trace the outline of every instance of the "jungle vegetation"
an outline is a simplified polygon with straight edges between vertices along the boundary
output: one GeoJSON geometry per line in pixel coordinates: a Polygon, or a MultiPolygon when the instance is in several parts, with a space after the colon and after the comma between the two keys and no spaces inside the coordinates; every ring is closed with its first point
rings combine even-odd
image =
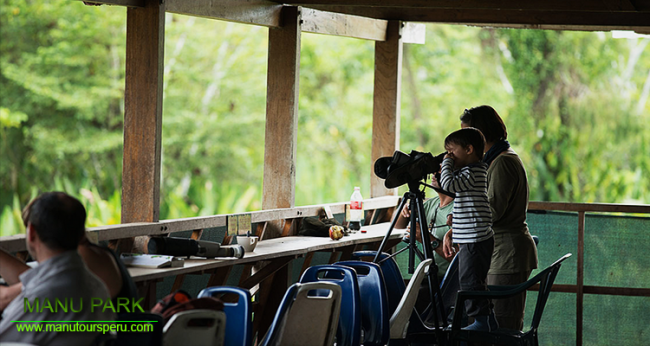
{"type": "MultiPolygon", "coordinates": [[[[428,24],[424,45],[409,44],[404,46],[400,149],[441,152],[445,135],[458,128],[463,109],[489,103],[504,117],[512,146],[520,154],[528,172],[532,200],[547,201],[621,203],[650,203],[650,101],[650,37],[614,38],[611,32],[582,32],[498,29],[428,24]]],[[[64,190],[82,199],[89,211],[88,226],[120,223],[124,93],[126,10],[120,7],[86,6],[80,1],[55,0],[47,1],[2,0],[0,11],[0,236],[22,232],[20,209],[40,191],[64,190]]],[[[166,14],[161,197],[161,219],[260,210],[264,141],[268,28],[166,14]]],[[[355,185],[369,198],[374,42],[304,33],[302,39],[301,58],[296,205],[347,201],[355,185]]]]}

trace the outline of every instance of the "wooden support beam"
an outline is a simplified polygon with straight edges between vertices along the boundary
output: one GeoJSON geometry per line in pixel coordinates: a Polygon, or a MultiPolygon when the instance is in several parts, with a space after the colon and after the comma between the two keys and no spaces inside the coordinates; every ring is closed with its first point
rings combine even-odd
{"type": "Polygon", "coordinates": [[[283,26],[279,28],[269,29],[267,97],[263,191],[263,198],[262,209],[287,208],[294,206],[295,198],[295,187],[298,105],[299,80],[301,21],[301,9],[297,7],[284,7],[282,11],[282,20],[283,26]]]}
{"type": "Polygon", "coordinates": [[[341,36],[373,40],[378,41],[384,41],[386,36],[387,21],[357,16],[336,13],[304,8],[302,10],[302,17],[303,21],[301,29],[304,32],[341,36]]]}
{"type": "Polygon", "coordinates": [[[583,342],[583,324],[584,302],[584,243],[585,221],[585,211],[579,211],[578,216],[577,259],[577,274],[576,281],[577,286],[576,305],[576,346],[582,346],[583,342]]]}
{"type": "Polygon", "coordinates": [[[145,7],[145,0],[97,0],[87,1],[83,0],[84,4],[89,6],[110,5],[120,6],[133,7],[145,7]]]}
{"type": "Polygon", "coordinates": [[[444,9],[453,9],[464,10],[477,9],[524,10],[547,11],[551,10],[560,11],[602,11],[607,12],[630,11],[650,11],[650,0],[622,1],[577,1],[555,0],[530,0],[526,1],[514,0],[501,0],[495,1],[473,0],[299,0],[287,2],[296,5],[313,7],[315,5],[333,5],[354,7],[411,8],[417,10],[421,10],[433,9],[437,10],[444,9]]]}
{"type": "Polygon", "coordinates": [[[261,282],[265,280],[272,275],[290,263],[294,258],[294,256],[289,256],[287,257],[275,259],[259,270],[253,275],[248,277],[245,279],[240,281],[239,287],[250,289],[261,282]]]}
{"type": "Polygon", "coordinates": [[[398,21],[389,21],[386,42],[375,42],[375,70],[373,104],[373,118],[371,164],[371,197],[390,195],[396,195],[397,189],[386,189],[383,180],[374,175],[374,162],[379,158],[385,156],[392,156],[393,152],[399,148],[401,79],[403,47],[402,37],[402,23],[398,21]]]}
{"type": "Polygon", "coordinates": [[[532,10],[499,9],[493,7],[488,9],[428,8],[333,6],[309,5],[309,7],[321,10],[379,19],[392,19],[413,22],[422,22],[485,26],[494,26],[514,28],[594,31],[623,30],[641,30],[650,27],[647,12],[614,12],[582,10],[578,11],[570,11],[550,10],[546,11],[532,10]]]}
{"type": "Polygon", "coordinates": [[[232,266],[227,266],[229,267],[225,267],[219,268],[214,270],[210,277],[208,281],[207,287],[220,286],[226,285],[225,284],[232,270],[232,266]]]}
{"type": "Polygon", "coordinates": [[[404,23],[402,31],[402,39],[403,43],[418,44],[424,44],[426,35],[426,28],[425,24],[419,23],[404,23]]]}
{"type": "MultiPolygon", "coordinates": [[[[124,142],[121,223],[142,222],[157,222],[159,218],[161,151],[162,103],[164,43],[164,4],[157,0],[146,0],[144,8],[127,8],[127,19],[125,97],[124,142]]],[[[148,237],[136,238],[134,252],[146,252],[146,244],[148,237]]],[[[132,238],[118,245],[121,251],[131,252],[132,238]]]]}
{"type": "Polygon", "coordinates": [[[168,12],[176,13],[186,15],[218,19],[228,21],[272,27],[278,27],[281,25],[280,20],[280,15],[283,5],[275,2],[260,0],[221,0],[217,1],[211,0],[165,0],[166,8],[168,12]]]}

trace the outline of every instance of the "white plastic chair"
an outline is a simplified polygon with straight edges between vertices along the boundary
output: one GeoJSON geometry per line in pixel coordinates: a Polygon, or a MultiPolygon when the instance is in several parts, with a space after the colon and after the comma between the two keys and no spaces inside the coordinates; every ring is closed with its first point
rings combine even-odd
{"type": "Polygon", "coordinates": [[[432,259],[426,259],[419,264],[410,280],[408,285],[395,311],[390,319],[390,339],[405,339],[408,330],[409,322],[411,316],[418,296],[420,287],[424,277],[428,274],[432,259]]]}
{"type": "Polygon", "coordinates": [[[163,346],[187,345],[198,346],[222,346],[224,338],[225,332],[226,314],[222,311],[200,309],[184,311],[174,314],[164,327],[163,332],[163,346]]]}
{"type": "Polygon", "coordinates": [[[342,291],[339,285],[329,282],[312,282],[308,283],[296,283],[289,288],[267,334],[259,344],[263,346],[302,346],[307,345],[318,346],[330,346],[334,344],[334,338],[336,334],[340,312],[341,298],[342,291]]]}

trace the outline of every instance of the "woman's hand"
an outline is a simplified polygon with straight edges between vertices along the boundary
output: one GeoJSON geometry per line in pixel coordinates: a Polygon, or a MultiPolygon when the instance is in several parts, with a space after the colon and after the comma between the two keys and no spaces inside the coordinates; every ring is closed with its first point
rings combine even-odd
{"type": "Polygon", "coordinates": [[[456,252],[456,248],[454,248],[452,239],[453,231],[451,228],[445,235],[443,238],[443,252],[445,256],[445,258],[450,258],[454,256],[456,252]]]}
{"type": "Polygon", "coordinates": [[[447,221],[446,225],[451,227],[452,225],[453,218],[453,214],[449,213],[447,217],[447,221]]]}

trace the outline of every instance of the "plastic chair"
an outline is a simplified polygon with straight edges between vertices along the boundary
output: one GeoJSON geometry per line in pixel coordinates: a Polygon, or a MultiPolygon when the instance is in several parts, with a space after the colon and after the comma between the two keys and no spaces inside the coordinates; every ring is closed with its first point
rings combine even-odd
{"type": "Polygon", "coordinates": [[[342,261],[334,264],[353,268],[357,273],[357,278],[359,287],[361,302],[361,325],[363,332],[363,346],[386,345],[389,339],[389,325],[388,298],[383,275],[380,267],[376,264],[371,262],[355,261],[342,261]]]}
{"type": "Polygon", "coordinates": [[[288,346],[318,345],[327,346],[333,345],[340,313],[342,291],[340,286],[330,282],[312,282],[310,283],[296,283],[287,290],[271,325],[267,333],[259,344],[261,346],[273,346],[277,345],[288,346]],[[323,294],[324,290],[328,294],[323,294]]]}
{"type": "Polygon", "coordinates": [[[405,292],[400,301],[396,310],[392,315],[390,319],[390,339],[406,339],[408,327],[410,321],[423,279],[428,274],[429,268],[432,262],[432,259],[426,259],[419,264],[410,280],[405,292]]]}
{"type": "Polygon", "coordinates": [[[224,346],[252,346],[252,321],[251,298],[249,290],[243,288],[227,286],[219,286],[217,287],[211,287],[204,289],[199,293],[198,298],[207,297],[219,297],[223,295],[235,295],[239,298],[237,302],[224,302],[224,308],[223,310],[226,315],[226,328],[227,332],[224,338],[224,346]]]}
{"type": "Polygon", "coordinates": [[[163,346],[183,345],[204,346],[223,346],[226,318],[225,312],[221,311],[202,309],[184,311],[177,313],[168,321],[163,330],[163,346]]]}
{"type": "MultiPolygon", "coordinates": [[[[380,262],[379,265],[383,274],[388,297],[389,315],[393,314],[399,304],[400,300],[406,289],[405,283],[398,266],[394,259],[395,258],[388,258],[389,254],[385,253],[382,253],[379,258],[380,262]]],[[[358,251],[353,253],[351,258],[354,260],[359,260],[363,258],[374,258],[377,251],[358,251]]]]}
{"type": "Polygon", "coordinates": [[[538,345],[538,329],[543,312],[553,284],[559,270],[562,262],[572,255],[568,253],[532,278],[522,284],[509,286],[489,286],[489,291],[459,291],[457,299],[456,306],[464,306],[464,301],[471,298],[505,299],[517,295],[538,283],[540,284],[538,294],[535,310],[533,315],[530,329],[525,332],[501,328],[491,332],[466,331],[461,329],[461,320],[464,309],[455,309],[450,339],[459,343],[462,341],[501,345],[517,345],[534,346],[538,345]]]}
{"type": "MultiPolygon", "coordinates": [[[[117,321],[154,321],[149,324],[154,327],[152,332],[117,332],[115,340],[111,340],[106,344],[110,345],[123,346],[161,346],[163,342],[163,319],[161,315],[153,313],[121,313],[117,315],[117,321]]],[[[119,323],[126,326],[124,328],[130,328],[130,324],[126,323],[119,323]]],[[[141,324],[144,322],[136,322],[134,324],[141,324]]]]}
{"type": "Polygon", "coordinates": [[[337,334],[337,346],[356,346],[360,345],[361,331],[361,305],[359,287],[356,272],[354,269],[348,267],[332,265],[317,265],[309,268],[304,272],[300,280],[301,283],[314,282],[331,282],[340,286],[342,291],[341,302],[341,306],[337,334]]]}

